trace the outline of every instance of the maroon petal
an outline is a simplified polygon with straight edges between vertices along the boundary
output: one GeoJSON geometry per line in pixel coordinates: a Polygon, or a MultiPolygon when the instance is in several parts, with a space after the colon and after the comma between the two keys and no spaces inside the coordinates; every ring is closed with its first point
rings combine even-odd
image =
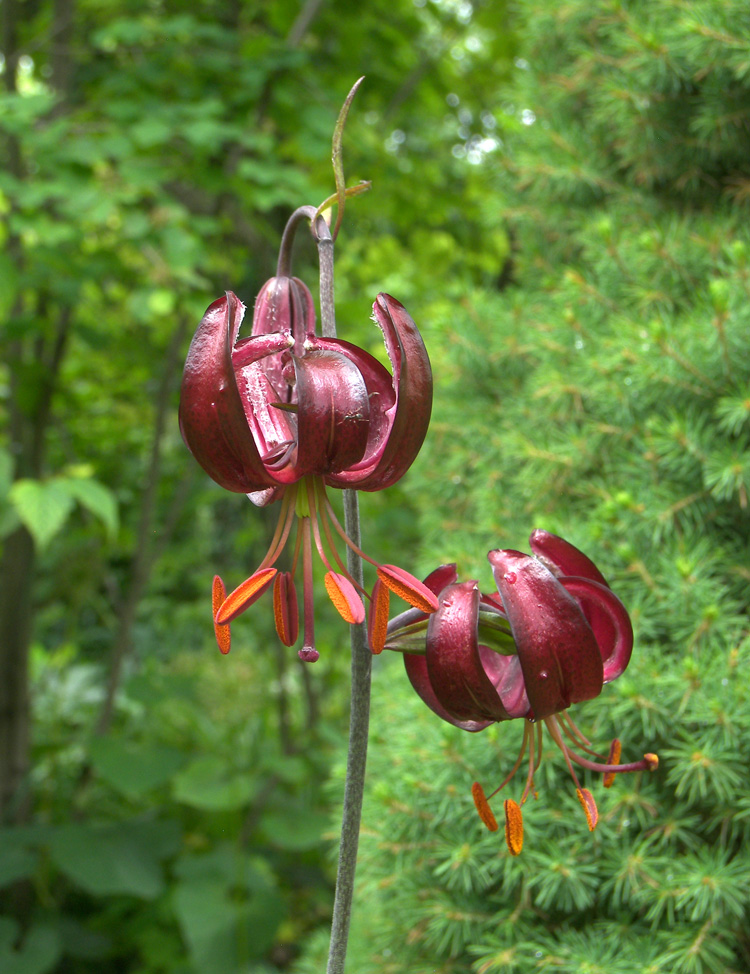
{"type": "Polygon", "coordinates": [[[608,583],[593,561],[576,547],[559,536],[537,528],[530,536],[530,546],[533,553],[556,575],[575,576],[590,579],[608,587],[608,583]]]}
{"type": "MultiPolygon", "coordinates": [[[[458,721],[496,721],[510,719],[514,716],[507,711],[496,688],[485,670],[478,643],[477,628],[480,594],[475,581],[451,584],[441,592],[439,607],[430,618],[427,629],[426,648],[427,669],[431,686],[440,705],[458,721]]],[[[519,669],[517,679],[522,679],[519,669]]]]}
{"type": "Polygon", "coordinates": [[[274,485],[274,480],[265,469],[245,416],[232,365],[232,349],[244,312],[244,306],[231,291],[208,307],[191,344],[183,375],[179,414],[180,428],[186,444],[205,471],[225,489],[245,493],[261,490],[274,485]]]}
{"type": "Polygon", "coordinates": [[[479,721],[469,720],[462,721],[455,718],[440,704],[432,687],[427,669],[427,662],[425,656],[414,654],[404,653],[403,658],[408,677],[414,689],[428,707],[441,718],[447,722],[465,730],[474,732],[483,730],[494,721],[488,720],[479,721]]]}
{"type": "Polygon", "coordinates": [[[424,580],[423,584],[438,597],[443,589],[457,580],[457,568],[455,563],[449,563],[440,566],[431,572],[424,580]]]}
{"type": "Polygon", "coordinates": [[[607,587],[585,578],[561,576],[558,580],[578,602],[595,635],[603,661],[603,682],[608,683],[620,676],[629,663],[632,651],[634,638],[631,620],[625,607],[618,597],[607,587]]]}
{"type": "Polygon", "coordinates": [[[535,718],[540,719],[562,711],[574,703],[593,698],[601,692],[603,677],[602,659],[595,637],[577,602],[558,581],[553,574],[536,559],[514,550],[490,551],[488,556],[517,648],[527,695],[535,718]]]}
{"type": "Polygon", "coordinates": [[[266,472],[247,423],[232,369],[232,347],[246,308],[229,290],[226,295],[209,306],[190,345],[183,375],[180,396],[180,428],[184,440],[193,455],[209,476],[226,489],[246,493],[272,486],[273,481],[266,472]]]}
{"type": "MultiPolygon", "coordinates": [[[[284,332],[291,335],[297,354],[302,355],[305,338],[315,333],[315,312],[313,298],[308,288],[300,279],[281,276],[269,279],[263,286],[257,296],[254,307],[251,334],[255,336],[284,332]]],[[[284,361],[282,355],[275,355],[264,362],[264,371],[273,386],[279,391],[289,387],[283,377],[284,361]]]]}
{"type": "Polygon", "coordinates": [[[382,364],[364,349],[343,340],[317,337],[308,341],[307,349],[335,352],[345,356],[356,367],[363,379],[367,390],[369,409],[369,419],[366,445],[361,458],[340,474],[331,474],[325,480],[330,486],[345,487],[357,483],[372,471],[380,459],[390,432],[396,400],[392,376],[382,364]]]}
{"type": "Polygon", "coordinates": [[[365,490],[380,490],[396,482],[409,468],[419,452],[428,428],[432,403],[432,376],[429,359],[424,344],[415,324],[400,302],[386,294],[379,294],[373,307],[375,321],[383,331],[387,352],[393,368],[391,387],[396,393],[393,405],[386,408],[387,426],[379,424],[377,446],[367,467],[344,472],[328,482],[335,486],[353,486],[365,490]]]}
{"type": "Polygon", "coordinates": [[[345,469],[360,460],[367,445],[370,410],[367,389],[359,369],[340,352],[315,350],[307,352],[302,358],[294,357],[298,411],[298,450],[294,468],[295,480],[308,473],[325,474],[345,469]]]}

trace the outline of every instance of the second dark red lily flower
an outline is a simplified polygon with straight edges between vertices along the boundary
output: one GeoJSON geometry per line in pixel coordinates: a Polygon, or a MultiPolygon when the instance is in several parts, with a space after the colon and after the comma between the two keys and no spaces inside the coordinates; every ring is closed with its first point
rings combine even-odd
{"type": "MultiPolygon", "coordinates": [[[[208,308],[191,344],[183,376],[180,409],[181,434],[201,466],[222,488],[247,494],[260,507],[281,499],[279,523],[269,550],[256,571],[228,596],[218,575],[214,582],[214,617],[217,639],[223,652],[229,651],[229,623],[273,585],[275,626],[284,644],[291,645],[297,640],[297,602],[295,580],[299,560],[302,565],[304,641],[301,658],[317,659],[314,638],[312,583],[312,550],[314,545],[327,568],[326,590],[346,622],[362,622],[365,614],[360,592],[336,551],[334,535],[354,547],[337,520],[326,494],[326,486],[376,491],[392,485],[406,472],[418,453],[429,425],[432,399],[432,378],[428,356],[416,326],[402,305],[387,294],[379,294],[373,308],[374,318],[383,333],[393,375],[365,350],[342,340],[316,336],[313,300],[307,287],[297,278],[280,276],[268,281],[257,297],[250,336],[238,338],[245,307],[231,291],[208,308]],[[299,528],[290,571],[280,573],[275,566],[296,521],[299,528]]],[[[397,566],[379,565],[375,563],[381,583],[427,613],[438,607],[434,593],[397,566]]]]}
{"type": "MultiPolygon", "coordinates": [[[[528,773],[520,802],[505,800],[506,838],[511,854],[520,853],[523,839],[521,806],[533,789],[534,774],[541,758],[544,726],[561,751],[576,785],[577,794],[592,830],[599,816],[593,796],[579,781],[572,764],[605,774],[605,786],[610,786],[616,773],[656,769],[659,760],[652,753],[631,764],[620,764],[620,743],[615,739],[605,760],[598,760],[592,745],[567,714],[569,706],[598,696],[604,684],[616,679],[627,667],[633,646],[633,632],[628,613],[591,560],[568,542],[545,531],[534,531],[529,542],[535,557],[513,550],[493,550],[488,555],[499,594],[483,595],[474,581],[458,583],[454,565],[441,566],[424,581],[439,597],[439,609],[428,618],[412,608],[391,622],[386,633],[371,631],[375,649],[385,647],[402,650],[409,679],[422,700],[441,718],[468,731],[480,731],[493,722],[522,718],[526,720],[520,754],[510,773],[493,795],[512,779],[528,751],[528,773]]],[[[480,816],[490,829],[498,827],[482,787],[476,782],[471,790],[480,816]]]]}

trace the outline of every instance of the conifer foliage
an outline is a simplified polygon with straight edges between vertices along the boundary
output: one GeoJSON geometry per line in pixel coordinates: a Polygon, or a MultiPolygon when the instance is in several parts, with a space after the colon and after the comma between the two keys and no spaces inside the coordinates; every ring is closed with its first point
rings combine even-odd
{"type": "Polygon", "coordinates": [[[411,476],[417,492],[439,498],[421,509],[429,565],[458,558],[461,573],[489,582],[482,564],[488,548],[522,545],[533,526],[561,533],[592,555],[629,607],[637,629],[633,662],[621,680],[576,712],[576,722],[600,739],[617,734],[628,752],[657,751],[663,761],[658,774],[620,779],[608,793],[590,779],[603,819],[590,835],[562,766],[546,752],[536,784],[544,799],[523,808],[527,833],[522,856],[511,860],[502,843],[475,822],[469,791],[473,779],[509,772],[521,729],[508,723],[473,736],[447,727],[395,684],[397,660],[376,685],[376,723],[361,876],[369,919],[352,960],[359,974],[566,972],[712,974],[750,970],[747,916],[750,881],[749,731],[750,477],[750,235],[746,224],[750,183],[750,12],[743,2],[533,0],[521,7],[517,72],[496,106],[505,128],[496,184],[514,247],[511,281],[501,292],[475,291],[451,306],[434,303],[445,341],[433,341],[435,374],[442,377],[426,459],[411,476]]]}

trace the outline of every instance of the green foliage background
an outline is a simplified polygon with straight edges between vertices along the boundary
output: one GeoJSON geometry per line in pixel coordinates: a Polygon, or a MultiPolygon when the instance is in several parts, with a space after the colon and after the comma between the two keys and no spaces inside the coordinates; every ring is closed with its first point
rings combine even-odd
{"type": "MultiPolygon", "coordinates": [[[[406,302],[426,337],[436,378],[435,417],[423,452],[401,485],[362,499],[367,551],[421,574],[448,560],[489,588],[488,548],[520,547],[535,526],[562,533],[596,559],[633,614],[638,643],[628,672],[574,716],[599,742],[620,735],[626,755],[659,751],[659,774],[622,779],[607,793],[591,782],[603,819],[590,836],[562,761],[550,750],[538,776],[539,799],[525,805],[526,844],[518,861],[474,819],[470,782],[500,783],[515,757],[521,729],[511,723],[470,736],[440,723],[412,694],[395,658],[376,661],[373,735],[350,969],[362,974],[547,971],[746,972],[748,896],[748,494],[750,487],[749,199],[750,16],[740,0],[529,3],[472,2],[316,3],[8,3],[0,129],[10,164],[0,176],[0,398],[0,517],[6,572],[24,531],[35,543],[22,574],[31,592],[32,761],[23,785],[30,807],[11,806],[0,834],[0,969],[18,974],[320,971],[323,967],[340,783],[323,784],[343,752],[347,705],[345,635],[329,607],[319,605],[321,662],[305,669],[279,648],[262,602],[236,625],[233,653],[219,660],[211,632],[207,594],[215,570],[234,585],[261,559],[274,519],[212,485],[186,453],[176,426],[176,386],[189,338],[206,305],[229,286],[248,303],[274,265],[278,235],[291,209],[330,194],[330,133],[343,96],[359,74],[368,76],[351,113],[343,148],[348,180],[373,179],[372,192],[350,202],[336,255],[339,331],[381,355],[368,307],[380,289],[406,302]]],[[[297,272],[315,281],[312,247],[298,244],[297,272]]]]}

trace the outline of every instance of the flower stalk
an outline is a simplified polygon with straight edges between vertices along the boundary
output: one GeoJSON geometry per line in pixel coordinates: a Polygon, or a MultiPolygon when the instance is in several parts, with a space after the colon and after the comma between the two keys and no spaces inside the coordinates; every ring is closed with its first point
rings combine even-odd
{"type": "MultiPolygon", "coordinates": [[[[366,625],[361,623],[350,625],[351,663],[350,717],[347,762],[337,874],[327,969],[327,974],[343,974],[348,943],[364,791],[369,730],[372,654],[368,646],[366,625]]],[[[326,222],[318,217],[313,231],[318,245],[320,276],[321,331],[324,337],[336,338],[334,294],[334,266],[333,241],[326,222]]],[[[363,560],[357,549],[361,549],[361,531],[357,491],[346,489],[343,493],[344,513],[344,530],[352,545],[347,547],[347,571],[360,590],[364,587],[363,560]]]]}

